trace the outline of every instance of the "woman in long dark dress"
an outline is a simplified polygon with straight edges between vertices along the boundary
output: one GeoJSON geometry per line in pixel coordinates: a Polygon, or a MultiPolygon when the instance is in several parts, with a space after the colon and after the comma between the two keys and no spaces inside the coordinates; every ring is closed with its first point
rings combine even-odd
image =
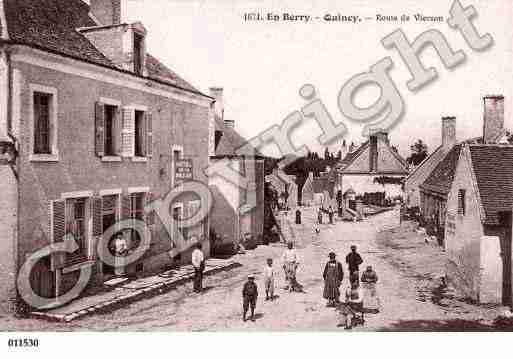
{"type": "Polygon", "coordinates": [[[340,294],[340,289],[339,289],[343,279],[343,268],[340,262],[336,261],[336,255],[332,251],[329,255],[329,260],[326,264],[324,271],[323,276],[325,283],[323,294],[323,297],[328,300],[328,306],[335,306],[335,304],[339,302],[340,294]]]}

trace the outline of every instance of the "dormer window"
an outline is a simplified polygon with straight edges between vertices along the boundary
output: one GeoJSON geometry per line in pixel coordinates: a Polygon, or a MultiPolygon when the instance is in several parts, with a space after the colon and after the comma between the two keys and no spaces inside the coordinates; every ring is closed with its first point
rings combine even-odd
{"type": "Polygon", "coordinates": [[[133,37],[133,54],[134,72],[139,75],[143,75],[144,53],[144,36],[136,32],[134,32],[133,37]]]}

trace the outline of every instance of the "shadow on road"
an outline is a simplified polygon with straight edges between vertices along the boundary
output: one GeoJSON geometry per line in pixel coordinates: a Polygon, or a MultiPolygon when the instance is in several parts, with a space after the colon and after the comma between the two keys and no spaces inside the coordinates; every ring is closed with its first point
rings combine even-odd
{"type": "Polygon", "coordinates": [[[413,331],[422,332],[475,332],[498,331],[502,331],[509,332],[513,331],[513,326],[509,325],[504,325],[498,322],[490,323],[486,323],[479,321],[456,319],[450,320],[401,320],[379,330],[381,332],[409,332],[413,331]]]}

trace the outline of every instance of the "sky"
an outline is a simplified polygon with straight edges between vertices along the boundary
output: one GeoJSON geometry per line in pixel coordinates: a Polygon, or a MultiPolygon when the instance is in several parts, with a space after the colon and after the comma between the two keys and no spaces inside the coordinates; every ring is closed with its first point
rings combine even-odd
{"type": "MultiPolygon", "coordinates": [[[[354,75],[368,71],[373,64],[388,56],[393,60],[394,66],[390,74],[407,107],[402,121],[389,133],[391,143],[397,146],[401,154],[408,155],[410,145],[417,139],[422,139],[432,152],[440,143],[441,117],[451,115],[457,118],[457,136],[460,140],[481,135],[483,107],[482,96],[486,94],[501,94],[505,96],[505,127],[513,129],[512,111],[513,37],[513,2],[509,0],[461,0],[463,6],[474,5],[479,16],[472,20],[480,34],[491,33],[495,44],[487,51],[477,52],[470,49],[459,32],[450,28],[445,21],[440,23],[394,22],[384,23],[375,21],[376,15],[423,14],[448,18],[452,0],[399,0],[377,1],[365,0],[325,1],[216,0],[128,0],[124,15],[126,21],[141,21],[148,30],[147,45],[149,51],[185,79],[207,94],[210,86],[224,87],[225,117],[235,121],[236,129],[247,138],[252,138],[271,126],[280,123],[291,113],[299,109],[307,103],[298,94],[301,86],[308,83],[313,84],[335,122],[344,122],[349,130],[345,140],[362,143],[362,124],[349,121],[338,109],[337,99],[342,86],[354,75]],[[435,66],[439,78],[415,93],[408,90],[406,83],[410,78],[408,69],[396,51],[385,49],[381,44],[381,39],[399,27],[411,41],[422,32],[432,28],[441,30],[454,50],[463,50],[466,56],[465,63],[451,70],[445,69],[434,50],[427,47],[420,56],[426,67],[435,66]],[[250,12],[323,16],[327,14],[357,15],[372,18],[357,24],[345,23],[244,22],[242,14],[250,12]]],[[[305,120],[292,134],[293,143],[298,147],[305,144],[323,154],[324,148],[316,141],[322,130],[311,120],[305,120]]],[[[377,87],[367,86],[356,95],[355,103],[361,106],[371,106],[381,95],[377,87]]],[[[269,146],[263,150],[268,155],[278,155],[277,147],[269,146]]],[[[340,142],[329,147],[334,152],[340,148],[340,142]]]]}

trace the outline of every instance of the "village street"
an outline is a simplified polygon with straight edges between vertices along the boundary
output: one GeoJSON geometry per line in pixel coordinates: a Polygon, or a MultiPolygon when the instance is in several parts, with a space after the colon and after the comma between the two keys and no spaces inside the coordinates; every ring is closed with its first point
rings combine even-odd
{"type": "MultiPolygon", "coordinates": [[[[353,330],[423,330],[450,329],[445,324],[441,326],[440,321],[458,320],[459,325],[473,323],[468,329],[485,329],[475,323],[480,319],[494,319],[495,310],[464,303],[442,303],[439,298],[432,298],[431,288],[437,283],[438,269],[433,265],[433,273],[414,273],[401,267],[402,261],[386,253],[400,253],[400,247],[391,245],[387,248],[377,241],[378,232],[399,226],[397,210],[383,213],[360,222],[338,222],[334,225],[322,225],[319,236],[312,231],[314,212],[310,210],[304,212],[303,231],[295,237],[301,261],[298,278],[306,293],[293,293],[283,290],[284,282],[279,259],[284,249],[283,244],[272,244],[235,256],[235,260],[240,263],[239,267],[207,277],[205,283],[206,291],[201,294],[193,294],[190,282],[167,293],[133,303],[123,308],[104,314],[97,314],[65,324],[48,322],[34,319],[0,320],[0,330],[165,330],[187,331],[266,330],[337,330],[338,317],[335,309],[327,307],[322,295],[323,286],[322,271],[329,251],[335,251],[342,262],[352,243],[356,245],[364,260],[363,266],[373,265],[379,276],[379,290],[382,301],[382,311],[378,314],[366,314],[366,324],[353,330]],[[244,323],[241,319],[241,290],[248,273],[260,273],[267,257],[274,258],[279,273],[276,294],[280,297],[273,302],[266,302],[261,275],[256,277],[260,293],[257,306],[257,321],[244,323]]],[[[342,288],[347,287],[347,268],[342,288]]]]}

